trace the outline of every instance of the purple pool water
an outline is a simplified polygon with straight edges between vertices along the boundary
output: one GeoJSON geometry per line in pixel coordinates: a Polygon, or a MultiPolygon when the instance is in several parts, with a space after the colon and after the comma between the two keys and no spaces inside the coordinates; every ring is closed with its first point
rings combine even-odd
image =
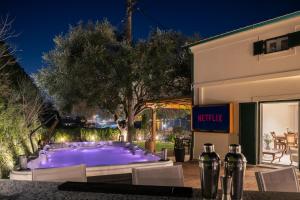
{"type": "Polygon", "coordinates": [[[41,152],[38,158],[33,160],[28,163],[28,167],[31,169],[38,168],[53,168],[70,166],[75,165],[84,164],[88,167],[96,166],[113,165],[120,165],[134,163],[148,162],[152,162],[160,160],[159,156],[149,153],[147,153],[142,149],[130,144],[121,143],[105,142],[83,142],[81,143],[72,143],[57,145],[53,145],[48,149],[41,152]]]}

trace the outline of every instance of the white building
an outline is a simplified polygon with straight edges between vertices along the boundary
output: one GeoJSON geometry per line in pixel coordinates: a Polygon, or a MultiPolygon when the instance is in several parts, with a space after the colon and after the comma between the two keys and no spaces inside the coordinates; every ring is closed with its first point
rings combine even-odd
{"type": "MultiPolygon", "coordinates": [[[[195,106],[200,105],[229,104],[233,105],[232,121],[233,125],[232,130],[225,133],[217,133],[194,130],[193,158],[197,159],[202,150],[203,144],[209,142],[215,144],[216,150],[222,158],[227,153],[229,143],[240,143],[249,163],[253,164],[264,163],[269,163],[273,155],[279,158],[284,147],[274,145],[270,132],[274,132],[279,137],[285,137],[284,132],[295,132],[295,148],[293,154],[297,154],[292,160],[294,165],[298,165],[298,152],[297,135],[299,131],[300,75],[300,11],[293,13],[226,33],[200,41],[189,46],[194,58],[193,77],[193,100],[195,106]],[[268,140],[272,141],[270,145],[266,144],[268,140]],[[271,150],[267,147],[271,145],[271,150]]],[[[274,164],[290,164],[289,154],[284,153],[282,161],[274,160],[274,164]]]]}

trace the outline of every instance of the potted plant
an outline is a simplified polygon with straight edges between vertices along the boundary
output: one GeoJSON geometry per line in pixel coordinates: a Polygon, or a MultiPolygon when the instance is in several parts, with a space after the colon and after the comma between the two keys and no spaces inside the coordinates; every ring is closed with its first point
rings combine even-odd
{"type": "Polygon", "coordinates": [[[270,148],[270,144],[272,141],[272,139],[270,135],[268,134],[264,134],[264,141],[266,145],[265,149],[268,150],[272,149],[270,148]]]}
{"type": "Polygon", "coordinates": [[[175,138],[174,150],[175,158],[176,162],[184,162],[185,154],[185,148],[183,142],[184,141],[180,138],[175,138]]]}

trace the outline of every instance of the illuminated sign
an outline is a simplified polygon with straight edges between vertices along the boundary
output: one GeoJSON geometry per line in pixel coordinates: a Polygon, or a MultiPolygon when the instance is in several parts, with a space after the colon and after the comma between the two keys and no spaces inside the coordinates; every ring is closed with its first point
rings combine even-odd
{"type": "Polygon", "coordinates": [[[229,104],[223,104],[221,105],[208,105],[194,106],[193,109],[193,130],[197,131],[206,132],[220,132],[227,133],[231,132],[231,117],[232,119],[231,112],[231,105],[229,104]]]}

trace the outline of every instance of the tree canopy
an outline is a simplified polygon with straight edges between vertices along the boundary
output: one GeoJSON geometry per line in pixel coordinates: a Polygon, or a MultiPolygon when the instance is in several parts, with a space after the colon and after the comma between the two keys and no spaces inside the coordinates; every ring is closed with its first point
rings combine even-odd
{"type": "Polygon", "coordinates": [[[108,110],[112,113],[118,114],[123,113],[126,118],[139,112],[143,101],[156,98],[164,97],[185,96],[190,94],[191,75],[190,62],[190,56],[187,49],[183,49],[182,46],[193,39],[171,30],[166,31],[157,29],[152,31],[147,40],[140,40],[136,42],[131,46],[122,40],[121,35],[108,21],[104,20],[105,21],[85,24],[82,22],[75,26],[71,26],[66,34],[62,34],[54,38],[55,48],[44,54],[43,58],[45,62],[45,66],[36,74],[36,78],[38,85],[46,91],[49,95],[53,97],[61,111],[69,113],[78,105],[84,103],[92,108],[97,107],[108,110]]]}

